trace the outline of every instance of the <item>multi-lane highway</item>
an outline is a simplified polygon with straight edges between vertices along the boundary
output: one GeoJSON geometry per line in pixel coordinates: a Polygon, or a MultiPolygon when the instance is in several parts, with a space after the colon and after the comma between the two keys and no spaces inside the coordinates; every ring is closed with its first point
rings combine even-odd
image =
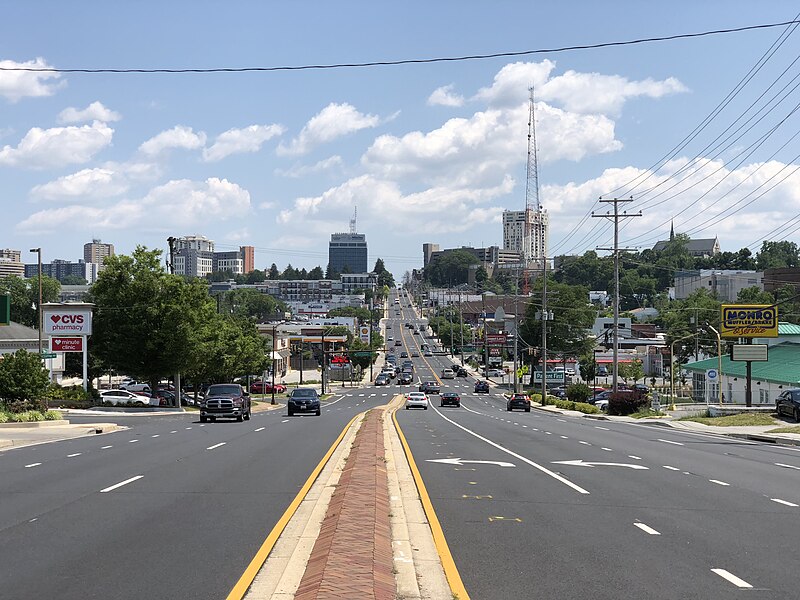
{"type": "MultiPolygon", "coordinates": [[[[748,592],[763,598],[794,598],[800,495],[800,451],[679,431],[666,427],[576,418],[540,411],[507,413],[502,390],[493,387],[490,394],[474,394],[474,377],[441,381],[443,391],[458,391],[463,402],[461,408],[440,408],[435,394],[428,411],[398,411],[398,417],[470,598],[712,599],[748,592]]],[[[254,414],[251,422],[200,424],[194,414],[122,419],[131,429],[110,434],[0,452],[0,545],[3,549],[0,598],[224,598],[314,468],[351,418],[363,410],[386,403],[395,393],[416,389],[420,380],[437,379],[450,357],[415,357],[415,382],[410,386],[342,388],[337,385],[321,416],[287,417],[285,409],[254,414]]],[[[390,299],[387,335],[400,339],[409,354],[426,340],[402,325],[420,320],[404,301],[396,313],[390,299]]]]}
{"type": "MultiPolygon", "coordinates": [[[[434,394],[429,411],[401,411],[397,414],[466,588],[472,598],[653,599],[726,598],[747,589],[762,598],[798,598],[793,575],[800,518],[800,451],[790,447],[778,447],[678,431],[667,427],[571,417],[539,411],[507,413],[504,396],[494,387],[491,394],[473,394],[474,378],[441,381],[443,389],[461,393],[462,408],[440,408],[434,394]]],[[[431,378],[452,363],[448,356],[416,359],[419,378],[431,378]]],[[[417,344],[417,336],[405,336],[405,343],[417,344]]]]}

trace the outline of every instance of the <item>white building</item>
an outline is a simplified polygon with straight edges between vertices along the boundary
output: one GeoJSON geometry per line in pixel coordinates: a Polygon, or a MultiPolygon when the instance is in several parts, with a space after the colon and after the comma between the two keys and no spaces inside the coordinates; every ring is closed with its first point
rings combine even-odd
{"type": "Polygon", "coordinates": [[[173,260],[175,274],[194,277],[203,277],[212,272],[214,259],[214,242],[203,236],[195,235],[175,238],[173,260]]]}
{"type": "Polygon", "coordinates": [[[703,270],[680,271],[675,274],[675,298],[679,300],[688,298],[697,289],[705,289],[719,300],[725,302],[735,302],[740,291],[746,288],[753,287],[763,290],[763,272],[759,272],[747,270],[703,270]]]}
{"type": "Polygon", "coordinates": [[[548,213],[544,210],[535,211],[531,210],[521,211],[503,211],[503,249],[520,253],[526,263],[541,263],[542,259],[547,256],[548,244],[549,218],[548,213]]]}
{"type": "Polygon", "coordinates": [[[21,261],[21,253],[19,250],[9,249],[0,249],[0,278],[15,275],[13,276],[24,277],[25,265],[21,261]]]}

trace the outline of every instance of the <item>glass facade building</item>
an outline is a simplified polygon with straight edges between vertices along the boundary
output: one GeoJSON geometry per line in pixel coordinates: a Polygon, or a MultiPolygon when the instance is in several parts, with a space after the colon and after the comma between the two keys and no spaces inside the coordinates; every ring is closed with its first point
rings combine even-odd
{"type": "Polygon", "coordinates": [[[336,273],[342,273],[347,270],[351,273],[366,273],[369,271],[368,266],[368,252],[366,238],[365,234],[351,233],[339,233],[332,234],[329,246],[329,265],[336,273]]]}

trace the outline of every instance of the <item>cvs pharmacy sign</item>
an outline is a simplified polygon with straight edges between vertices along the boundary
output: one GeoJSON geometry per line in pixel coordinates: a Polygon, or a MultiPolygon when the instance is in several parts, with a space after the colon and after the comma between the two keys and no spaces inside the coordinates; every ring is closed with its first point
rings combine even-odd
{"type": "Polygon", "coordinates": [[[76,335],[91,335],[92,314],[91,311],[81,310],[82,311],[52,310],[44,312],[44,333],[48,335],[57,335],[61,334],[76,335]]]}

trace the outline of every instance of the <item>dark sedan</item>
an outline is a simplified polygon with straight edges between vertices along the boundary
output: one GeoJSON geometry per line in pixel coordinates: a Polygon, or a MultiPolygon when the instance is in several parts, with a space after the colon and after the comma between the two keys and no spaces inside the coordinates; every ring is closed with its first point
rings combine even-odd
{"type": "Polygon", "coordinates": [[[440,395],[440,407],[449,406],[453,406],[460,407],[460,395],[455,392],[445,392],[440,395]]]}
{"type": "Polygon", "coordinates": [[[800,387],[783,391],[776,400],[776,410],[778,415],[785,414],[793,417],[796,422],[800,422],[800,387]]]}
{"type": "Polygon", "coordinates": [[[320,398],[316,390],[312,388],[297,388],[292,391],[287,402],[288,416],[292,416],[296,413],[301,412],[308,412],[316,414],[316,416],[320,416],[321,410],[320,398]]]}
{"type": "Polygon", "coordinates": [[[398,382],[403,385],[407,385],[412,383],[413,381],[413,376],[411,372],[403,372],[399,377],[398,382]]]}
{"type": "Polygon", "coordinates": [[[526,411],[526,412],[530,412],[531,408],[530,401],[529,397],[525,394],[519,393],[514,393],[507,402],[507,411],[511,411],[515,409],[522,409],[526,411]]]}
{"type": "Polygon", "coordinates": [[[489,393],[490,390],[488,382],[480,380],[476,382],[474,388],[474,393],[489,393]]]}

